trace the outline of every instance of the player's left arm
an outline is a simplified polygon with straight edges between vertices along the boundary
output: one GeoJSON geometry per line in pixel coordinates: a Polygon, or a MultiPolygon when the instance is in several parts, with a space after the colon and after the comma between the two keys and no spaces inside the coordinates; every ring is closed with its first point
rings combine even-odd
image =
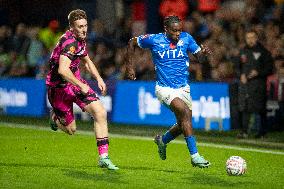
{"type": "Polygon", "coordinates": [[[194,39],[188,32],[187,34],[187,38],[188,42],[187,51],[188,51],[192,54],[193,54],[196,59],[197,57],[197,60],[201,63],[205,63],[207,60],[207,55],[212,53],[210,49],[205,45],[202,45],[202,44],[199,46],[194,39]]]}
{"type": "Polygon", "coordinates": [[[88,55],[85,56],[81,58],[81,59],[85,66],[88,72],[91,73],[92,76],[97,80],[99,89],[101,90],[102,95],[105,95],[106,93],[106,85],[100,75],[96,67],[93,62],[89,57],[88,55]]]}
{"type": "Polygon", "coordinates": [[[197,53],[193,54],[195,57],[196,58],[197,58],[200,63],[206,63],[207,61],[207,55],[212,53],[212,51],[205,45],[200,45],[200,49],[201,48],[197,53]]]}

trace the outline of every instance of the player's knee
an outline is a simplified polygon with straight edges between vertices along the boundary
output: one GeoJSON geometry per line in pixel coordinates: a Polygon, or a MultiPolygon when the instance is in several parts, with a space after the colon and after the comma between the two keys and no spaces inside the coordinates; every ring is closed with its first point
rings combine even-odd
{"type": "Polygon", "coordinates": [[[98,111],[97,110],[94,116],[95,117],[97,121],[102,120],[106,120],[107,118],[107,111],[103,108],[101,109],[98,111]]]}
{"type": "Polygon", "coordinates": [[[75,134],[76,130],[76,127],[72,128],[71,129],[72,133],[75,134]]]}

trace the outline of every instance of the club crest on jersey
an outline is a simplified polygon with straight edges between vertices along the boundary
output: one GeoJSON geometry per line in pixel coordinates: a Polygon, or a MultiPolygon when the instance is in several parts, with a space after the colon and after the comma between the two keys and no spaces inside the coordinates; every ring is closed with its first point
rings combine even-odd
{"type": "Polygon", "coordinates": [[[74,54],[76,49],[74,46],[72,46],[69,48],[69,52],[68,53],[70,54],[74,54]]]}
{"type": "Polygon", "coordinates": [[[183,46],[183,42],[184,44],[183,40],[179,40],[177,44],[177,46],[183,46]]]}

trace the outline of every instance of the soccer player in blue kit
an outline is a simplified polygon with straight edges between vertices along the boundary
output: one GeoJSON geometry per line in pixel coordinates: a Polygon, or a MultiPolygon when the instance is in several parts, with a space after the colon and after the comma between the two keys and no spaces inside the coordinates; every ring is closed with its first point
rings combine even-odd
{"type": "Polygon", "coordinates": [[[189,52],[195,56],[200,62],[206,61],[206,53],[210,53],[209,49],[201,45],[201,48],[189,33],[182,32],[182,24],[180,19],[176,16],[170,16],[165,18],[164,23],[164,33],[144,35],[132,38],[129,42],[127,51],[126,66],[126,74],[129,79],[136,80],[134,66],[131,60],[131,56],[137,47],[150,49],[152,54],[152,58],[155,65],[156,75],[156,83],[155,92],[158,99],[173,111],[178,122],[170,128],[163,136],[157,135],[154,140],[158,147],[159,156],[162,160],[166,160],[166,150],[167,144],[181,134],[183,134],[189,151],[191,156],[191,165],[203,168],[210,167],[210,162],[205,159],[198,152],[196,145],[196,141],[193,135],[192,122],[192,102],[190,94],[189,77],[189,58],[187,53],[189,52]]]}

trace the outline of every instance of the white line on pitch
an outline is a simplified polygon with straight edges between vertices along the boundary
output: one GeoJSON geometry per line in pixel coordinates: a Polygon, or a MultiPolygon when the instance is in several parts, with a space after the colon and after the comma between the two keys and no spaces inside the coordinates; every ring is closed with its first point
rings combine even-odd
{"type": "MultiPolygon", "coordinates": [[[[255,152],[271,154],[284,155],[284,152],[268,150],[252,148],[241,147],[226,145],[216,144],[212,143],[208,143],[198,142],[198,144],[199,146],[210,147],[218,148],[235,150],[244,151],[255,152]]],[[[24,124],[10,123],[4,122],[0,122],[0,126],[3,126],[15,128],[22,128],[39,130],[43,130],[45,131],[50,130],[49,128],[45,127],[36,126],[32,126],[24,124]]],[[[150,141],[154,139],[150,137],[134,136],[126,135],[114,134],[110,134],[111,137],[116,138],[130,139],[137,140],[146,140],[150,141]]],[[[93,132],[91,131],[82,131],[80,130],[76,133],[84,135],[93,135],[93,132]]],[[[172,142],[172,143],[181,144],[185,144],[185,142],[180,140],[177,140],[172,142]]]]}

